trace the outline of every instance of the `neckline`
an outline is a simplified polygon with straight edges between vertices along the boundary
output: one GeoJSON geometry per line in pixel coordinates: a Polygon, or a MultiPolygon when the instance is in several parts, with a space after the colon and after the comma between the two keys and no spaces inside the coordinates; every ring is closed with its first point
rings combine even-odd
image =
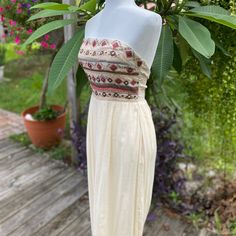
{"type": "Polygon", "coordinates": [[[90,37],[86,37],[88,38],[84,38],[83,41],[88,40],[100,40],[98,41],[104,40],[113,41],[117,41],[124,45],[124,46],[129,48],[135,55],[138,59],[142,61],[144,66],[147,68],[149,73],[150,73],[151,70],[144,59],[139,55],[140,54],[135,51],[137,50],[135,50],[127,43],[121,40],[112,38],[106,38],[90,37]]]}

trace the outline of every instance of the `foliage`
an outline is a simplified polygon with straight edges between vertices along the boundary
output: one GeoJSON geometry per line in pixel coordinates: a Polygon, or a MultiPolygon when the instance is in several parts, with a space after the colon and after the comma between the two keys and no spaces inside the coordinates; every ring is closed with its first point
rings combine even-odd
{"type": "Polygon", "coordinates": [[[80,122],[75,122],[72,127],[72,140],[73,144],[76,149],[77,155],[77,165],[79,170],[83,172],[83,175],[87,177],[87,162],[86,143],[86,122],[87,118],[89,103],[88,101],[87,103],[80,115],[81,117],[80,122]]]}
{"type": "Polygon", "coordinates": [[[27,134],[25,133],[21,133],[19,134],[14,134],[9,137],[10,139],[16,142],[18,142],[24,145],[24,146],[28,146],[32,143],[31,142],[27,134]]]}
{"type": "Polygon", "coordinates": [[[33,114],[33,118],[36,120],[42,121],[53,120],[57,118],[60,114],[60,112],[56,111],[50,107],[48,106],[43,108],[42,108],[35,113],[33,114]]]}
{"type": "MultiPolygon", "coordinates": [[[[30,7],[36,3],[43,1],[41,0],[13,0],[9,1],[3,0],[0,10],[1,20],[3,23],[6,32],[2,35],[0,37],[4,38],[8,42],[13,42],[17,45],[22,44],[29,35],[31,35],[35,28],[38,28],[46,22],[43,19],[29,23],[26,21],[29,17],[31,13],[30,7]]],[[[34,46],[32,46],[35,49],[44,48],[52,50],[56,49],[56,45],[54,42],[54,38],[49,35],[45,35],[40,41],[40,43],[34,42],[34,46]]],[[[16,53],[20,55],[25,55],[25,50],[16,49],[16,53]]],[[[33,49],[29,47],[26,49],[30,50],[33,49]]]]}
{"type": "Polygon", "coordinates": [[[6,49],[4,45],[2,44],[0,44],[0,66],[3,66],[5,64],[6,56],[6,49]]]}
{"type": "MultiPolygon", "coordinates": [[[[48,59],[46,55],[42,56],[31,56],[27,58],[10,62],[5,65],[5,79],[1,82],[0,89],[0,108],[19,113],[27,107],[34,106],[38,103],[40,96],[41,88],[44,75],[43,72],[43,68],[48,64],[48,59]],[[29,66],[27,64],[30,60],[29,66]],[[17,94],[17,99],[15,98],[17,94]]],[[[56,90],[57,96],[48,96],[48,104],[61,104],[65,102],[66,96],[66,89],[65,82],[63,82],[60,87],[56,90]]]]}
{"type": "Polygon", "coordinates": [[[30,7],[34,4],[37,3],[42,2],[42,0],[3,0],[1,1],[1,5],[2,9],[1,12],[6,18],[11,19],[19,23],[21,26],[25,24],[25,22],[30,15],[31,13],[30,7]]]}
{"type": "Polygon", "coordinates": [[[190,59],[186,64],[184,69],[179,78],[179,83],[183,86],[183,90],[186,92],[185,107],[188,112],[193,112],[196,118],[193,118],[193,122],[197,122],[195,125],[199,127],[199,131],[198,135],[202,136],[203,132],[208,135],[203,142],[203,144],[209,143],[210,145],[209,150],[217,150],[217,157],[224,158],[224,162],[228,162],[231,163],[236,154],[236,86],[235,88],[236,80],[235,74],[236,62],[236,43],[232,39],[236,37],[236,32],[233,30],[225,28],[221,26],[215,26],[209,24],[208,28],[215,28],[215,35],[223,46],[223,50],[218,48],[211,61],[212,79],[210,79],[200,73],[198,62],[195,58],[190,59]],[[205,129],[201,129],[204,125],[205,129]]]}
{"type": "Polygon", "coordinates": [[[230,223],[230,230],[233,235],[235,235],[236,233],[236,220],[232,221],[230,223]]]}
{"type": "Polygon", "coordinates": [[[63,160],[66,164],[67,162],[68,156],[70,156],[70,150],[69,146],[64,145],[63,143],[57,146],[52,148],[49,150],[47,150],[35,147],[32,143],[27,133],[21,133],[19,134],[15,134],[10,136],[9,138],[14,141],[17,142],[18,142],[25,146],[30,147],[36,152],[41,154],[45,154],[49,156],[51,158],[57,160],[63,160]]]}
{"type": "Polygon", "coordinates": [[[180,128],[177,122],[177,110],[174,114],[166,107],[159,109],[155,107],[151,107],[152,113],[157,139],[157,153],[155,169],[155,173],[153,191],[153,196],[157,199],[171,206],[175,209],[182,212],[188,210],[181,205],[181,197],[183,191],[185,187],[185,183],[186,179],[184,175],[177,166],[177,163],[181,161],[183,162],[190,161],[190,157],[183,155],[183,145],[180,143],[179,138],[174,136],[176,132],[176,136],[180,128]]]}
{"type": "MultiPolygon", "coordinates": [[[[219,6],[202,6],[197,2],[183,0],[182,2],[176,1],[177,2],[164,0],[165,1],[156,1],[156,7],[154,11],[161,15],[165,26],[162,29],[160,40],[151,71],[154,75],[152,77],[156,83],[161,83],[163,79],[172,65],[181,69],[186,58],[182,58],[183,52],[187,52],[187,55],[191,55],[197,58],[201,63],[202,72],[210,76],[211,76],[208,69],[208,62],[215,51],[215,42],[212,38],[209,29],[194,19],[207,19],[234,29],[236,28],[236,18],[230,14],[230,12],[219,6]],[[180,61],[176,57],[181,58],[181,63],[176,66],[176,62],[180,61]],[[163,43],[164,41],[170,43],[170,45],[163,43]],[[161,62],[161,67],[156,65],[160,65],[159,62],[161,62]]],[[[45,3],[34,6],[34,8],[44,9],[41,13],[45,17],[51,16],[53,11],[58,14],[64,14],[68,13],[80,15],[79,28],[82,29],[86,20],[97,13],[101,7],[99,3],[96,9],[96,1],[90,0],[79,6],[71,6],[66,4],[50,3],[45,3]]],[[[52,75],[55,73],[50,73],[49,80],[50,87],[49,90],[54,89],[60,84],[61,78],[65,78],[66,75],[72,67],[73,56],[71,53],[67,52],[69,59],[64,61],[63,69],[59,68],[58,65],[64,59],[62,52],[60,56],[56,57],[52,65],[51,70],[61,75],[59,79],[52,75]]],[[[73,52],[73,54],[77,54],[83,37],[83,29],[80,33],[74,35],[76,39],[72,39],[72,41],[77,42],[78,47],[73,52]]],[[[61,50],[72,50],[69,41],[61,50]]],[[[42,28],[39,28],[42,34],[49,31],[42,28]]],[[[32,37],[36,39],[38,35],[35,33],[32,37]]],[[[26,44],[33,42],[30,39],[26,44]]],[[[52,26],[49,30],[54,30],[52,26]]],[[[46,29],[49,26],[45,25],[46,29]]]]}

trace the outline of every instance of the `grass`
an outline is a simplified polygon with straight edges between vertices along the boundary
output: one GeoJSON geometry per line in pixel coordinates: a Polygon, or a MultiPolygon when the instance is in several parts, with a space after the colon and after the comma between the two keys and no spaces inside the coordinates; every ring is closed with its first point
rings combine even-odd
{"type": "MultiPolygon", "coordinates": [[[[50,62],[51,55],[47,54],[29,55],[25,57],[17,58],[15,59],[13,52],[8,53],[9,55],[8,62],[5,66],[5,76],[4,80],[0,82],[0,108],[20,114],[24,110],[29,107],[33,106],[38,105],[40,100],[41,90],[46,70],[50,62]]],[[[47,103],[50,104],[65,105],[67,98],[67,83],[66,78],[55,92],[51,95],[47,97],[47,103]]],[[[87,86],[81,94],[80,101],[82,111],[88,100],[90,95],[90,90],[87,86]]],[[[69,137],[69,131],[70,127],[69,120],[69,115],[67,115],[67,120],[65,133],[65,137],[69,137]]]]}
{"type": "MultiPolygon", "coordinates": [[[[24,58],[13,60],[5,65],[5,81],[1,82],[0,91],[0,107],[4,109],[19,113],[29,106],[35,105],[39,103],[40,93],[46,69],[50,60],[50,55],[32,55],[24,58]]],[[[64,104],[66,99],[66,90],[62,85],[57,92],[57,96],[53,96],[48,98],[48,102],[51,103],[64,104]]]]}
{"type": "MultiPolygon", "coordinates": [[[[31,106],[38,105],[40,97],[41,90],[46,70],[50,61],[50,55],[31,55],[23,58],[12,60],[5,65],[5,77],[4,81],[0,82],[0,108],[8,110],[13,112],[20,113],[26,108],[31,106]]],[[[55,104],[64,105],[66,101],[67,97],[67,85],[65,79],[61,85],[52,95],[47,98],[48,104],[55,104]]],[[[81,106],[83,107],[87,101],[89,97],[89,90],[88,88],[84,90],[81,99],[81,106]]]]}
{"type": "MultiPolygon", "coordinates": [[[[34,73],[31,78],[13,79],[7,79],[1,83],[0,90],[0,107],[4,109],[12,111],[18,113],[22,112],[26,108],[35,105],[39,104],[40,94],[41,88],[43,80],[43,75],[38,73],[34,73]]],[[[57,91],[56,95],[47,98],[50,105],[52,103],[64,105],[66,100],[66,94],[65,87],[62,85],[57,91]]]]}
{"type": "Polygon", "coordinates": [[[46,150],[39,148],[35,148],[37,147],[33,146],[27,134],[28,133],[22,133],[20,134],[15,134],[10,136],[9,138],[14,141],[17,142],[18,142],[27,147],[31,148],[36,152],[42,154],[46,154],[51,158],[56,160],[60,160],[68,163],[68,159],[70,159],[71,153],[71,149],[69,145],[65,145],[63,142],[59,145],[50,149],[51,150],[46,150]]]}

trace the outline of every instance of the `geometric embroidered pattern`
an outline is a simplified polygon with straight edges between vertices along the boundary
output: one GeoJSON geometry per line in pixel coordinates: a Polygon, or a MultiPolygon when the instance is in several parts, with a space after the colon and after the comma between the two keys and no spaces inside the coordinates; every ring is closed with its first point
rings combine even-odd
{"type": "Polygon", "coordinates": [[[146,64],[132,48],[122,41],[115,39],[85,38],[83,41],[80,48],[78,57],[80,66],[82,67],[86,74],[90,84],[92,91],[96,96],[105,98],[109,100],[110,98],[118,100],[136,100],[145,98],[145,91],[147,79],[149,78],[150,70],[146,64]]]}

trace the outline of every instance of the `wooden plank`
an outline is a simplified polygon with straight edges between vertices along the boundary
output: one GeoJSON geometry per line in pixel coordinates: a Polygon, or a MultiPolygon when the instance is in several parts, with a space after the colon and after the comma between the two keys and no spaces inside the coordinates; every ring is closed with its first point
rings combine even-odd
{"type": "MultiPolygon", "coordinates": [[[[177,236],[178,234],[177,230],[174,227],[174,222],[169,218],[164,215],[163,214],[164,221],[163,219],[162,226],[160,228],[159,232],[158,230],[158,235],[163,236],[177,236]]],[[[186,228],[186,225],[184,224],[181,226],[184,228],[186,228]]]]}
{"type": "MultiPolygon", "coordinates": [[[[25,146],[17,145],[14,145],[10,146],[10,148],[6,147],[6,150],[0,153],[0,159],[2,159],[14,154],[23,150],[26,150],[26,147],[25,146]]],[[[1,151],[3,150],[2,148],[1,151]]]]}
{"type": "MultiPolygon", "coordinates": [[[[27,171],[26,167],[24,170],[27,172],[23,173],[21,172],[23,171],[13,171],[11,174],[11,170],[9,167],[9,175],[6,174],[6,177],[0,177],[1,181],[0,182],[0,204],[1,206],[1,201],[6,198],[8,198],[18,190],[19,190],[23,187],[22,186],[31,184],[31,182],[35,181],[35,177],[36,178],[41,174],[45,173],[45,171],[50,171],[50,167],[51,169],[53,167],[53,163],[47,165],[43,165],[42,163],[37,166],[38,167],[35,166],[27,171]]],[[[27,165],[24,161],[23,165],[27,165]]],[[[50,163],[50,161],[47,162],[50,163]]]]}
{"type": "Polygon", "coordinates": [[[81,181],[81,177],[76,174],[74,174],[64,181],[49,191],[45,192],[44,196],[40,195],[41,196],[37,198],[37,197],[29,201],[27,205],[22,209],[21,209],[15,213],[15,212],[10,216],[9,214],[9,218],[2,220],[0,217],[0,236],[4,236],[12,232],[25,222],[36,215],[38,213],[52,204],[64,194],[66,193],[76,186],[78,186],[81,181]]]}
{"type": "Polygon", "coordinates": [[[161,209],[160,208],[156,208],[152,213],[156,215],[156,220],[154,221],[146,221],[145,224],[144,229],[144,233],[143,231],[144,236],[154,236],[158,235],[158,233],[160,230],[165,219],[163,217],[163,213],[161,209]]]}
{"type": "Polygon", "coordinates": [[[145,227],[144,230],[144,236],[157,236],[155,235],[162,236],[181,236],[185,235],[187,236],[189,235],[194,236],[198,235],[196,229],[182,218],[178,215],[169,211],[169,213],[163,208],[156,208],[152,213],[156,214],[156,220],[154,221],[146,221],[145,227]]]}
{"type": "MultiPolygon", "coordinates": [[[[83,178],[81,181],[68,191],[59,196],[61,197],[55,201],[46,208],[45,208],[36,215],[22,225],[9,235],[14,236],[21,236],[34,235],[34,233],[38,231],[41,227],[45,225],[57,215],[76,202],[82,195],[86,193],[87,189],[87,181],[83,178]]],[[[80,215],[79,220],[81,217],[80,215]]],[[[76,178],[76,176],[73,177],[76,178]]]]}
{"type": "MultiPolygon", "coordinates": [[[[22,154],[22,151],[19,155],[19,158],[10,166],[7,167],[9,168],[4,168],[4,163],[2,166],[0,170],[0,187],[2,182],[3,183],[5,179],[11,178],[10,176],[16,172],[20,172],[21,169],[23,169],[23,174],[25,173],[24,168],[29,168],[29,167],[33,168],[34,166],[38,167],[36,166],[41,163],[42,166],[45,162],[50,161],[50,158],[48,157],[43,157],[36,153],[32,152],[28,155],[24,156],[24,151],[22,154]],[[27,159],[26,163],[24,159],[25,158],[27,159]]],[[[14,155],[18,156],[18,153],[14,154],[14,155]]]]}
{"type": "MultiPolygon", "coordinates": [[[[172,213],[170,214],[170,212],[168,217],[167,214],[165,210],[164,209],[162,210],[163,214],[163,221],[162,226],[158,232],[158,235],[163,236],[178,236],[177,225],[179,221],[180,220],[173,217],[174,214],[172,213]],[[172,217],[171,215],[172,214],[172,217]]],[[[187,226],[183,221],[182,226],[183,230],[187,226]]]]}
{"type": "Polygon", "coordinates": [[[84,235],[90,228],[90,220],[89,209],[87,209],[82,215],[75,220],[62,232],[57,236],[65,236],[63,235],[72,236],[84,236],[84,235]]]}
{"type": "Polygon", "coordinates": [[[47,165],[53,165],[53,164],[52,160],[49,160],[45,158],[38,158],[32,155],[28,162],[25,162],[21,164],[17,167],[12,168],[8,170],[2,171],[0,173],[0,187],[2,190],[0,193],[0,200],[2,199],[3,193],[3,189],[6,190],[11,184],[12,181],[14,181],[19,178],[26,175],[26,176],[32,173],[35,175],[43,169],[47,165]]]}
{"type": "Polygon", "coordinates": [[[27,161],[30,155],[32,155],[35,153],[31,150],[29,149],[25,149],[18,152],[5,158],[0,160],[0,174],[1,172],[2,171],[7,170],[13,167],[18,165],[24,161],[27,161]]]}
{"type": "Polygon", "coordinates": [[[183,235],[189,236],[187,235],[195,236],[199,236],[199,232],[193,225],[189,224],[186,228],[185,226],[185,229],[183,233],[183,235]]]}
{"type": "Polygon", "coordinates": [[[44,235],[56,236],[75,220],[81,216],[88,208],[89,210],[89,203],[87,198],[85,196],[88,194],[85,194],[80,198],[73,204],[55,217],[46,225],[34,234],[34,236],[46,236],[44,235]]]}
{"type": "MultiPolygon", "coordinates": [[[[92,236],[91,227],[89,227],[86,232],[85,231],[83,236],[92,236]]],[[[156,236],[157,236],[157,235],[156,234],[156,236]]]]}
{"type": "Polygon", "coordinates": [[[4,140],[3,143],[4,141],[5,145],[1,147],[0,152],[0,153],[4,153],[5,152],[9,149],[15,147],[22,147],[24,146],[20,143],[11,141],[12,140],[7,139],[7,140],[6,144],[4,140]]]}
{"type": "Polygon", "coordinates": [[[8,197],[1,200],[0,203],[0,217],[7,217],[9,213],[12,213],[15,209],[19,210],[19,206],[22,208],[25,204],[36,196],[42,194],[53,186],[59,184],[63,179],[63,181],[74,173],[70,169],[65,167],[61,169],[61,166],[55,167],[48,166],[48,168],[44,168],[41,172],[40,170],[37,175],[29,181],[21,180],[22,183],[16,182],[12,189],[8,193],[8,197]]]}
{"type": "Polygon", "coordinates": [[[0,150],[5,147],[10,145],[14,143],[13,141],[7,138],[0,140],[0,150]]]}

